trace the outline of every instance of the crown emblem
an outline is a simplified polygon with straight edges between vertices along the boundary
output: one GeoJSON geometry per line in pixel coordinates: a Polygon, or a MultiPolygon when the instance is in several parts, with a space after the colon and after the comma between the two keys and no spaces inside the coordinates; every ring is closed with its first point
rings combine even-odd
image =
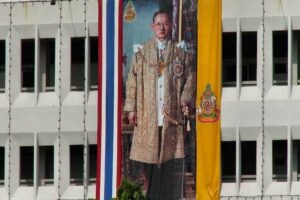
{"type": "Polygon", "coordinates": [[[209,84],[207,84],[206,88],[201,97],[200,101],[200,105],[197,106],[197,115],[198,119],[200,122],[209,123],[218,121],[220,113],[220,110],[217,104],[217,100],[215,95],[214,92],[211,91],[211,85],[209,84]]]}
{"type": "Polygon", "coordinates": [[[129,1],[126,6],[125,8],[124,19],[126,22],[130,22],[134,21],[136,17],[136,13],[135,8],[132,2],[130,1],[129,1]]]}

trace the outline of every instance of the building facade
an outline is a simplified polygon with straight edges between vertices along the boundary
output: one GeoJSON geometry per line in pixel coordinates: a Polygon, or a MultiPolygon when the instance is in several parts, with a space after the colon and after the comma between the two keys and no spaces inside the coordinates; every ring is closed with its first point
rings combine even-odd
{"type": "Polygon", "coordinates": [[[6,1],[0,1],[0,55],[0,151],[0,193],[1,199],[20,199],[24,200],[41,199],[74,199],[95,198],[96,163],[97,97],[97,42],[98,0],[65,1],[51,5],[50,1],[30,2],[12,0],[13,4],[6,1]]]}
{"type": "MultiPolygon", "coordinates": [[[[0,180],[0,199],[47,199],[51,200],[56,198],[71,199],[95,198],[97,109],[97,23],[98,17],[97,0],[75,0],[53,5],[48,2],[22,3],[12,0],[13,4],[0,2],[0,180]]],[[[300,2],[296,0],[265,0],[263,5],[261,0],[223,0],[222,21],[223,34],[222,73],[223,83],[222,96],[222,184],[221,193],[222,199],[236,199],[240,197],[259,198],[263,193],[267,199],[289,199],[300,196],[300,58],[300,2]],[[263,19],[263,6],[266,10],[263,19]]]]}
{"type": "Polygon", "coordinates": [[[292,199],[291,194],[295,198],[300,195],[299,173],[300,165],[299,153],[300,148],[299,115],[300,103],[299,88],[299,33],[300,25],[299,10],[300,2],[295,0],[283,1],[265,0],[263,6],[263,1],[257,0],[252,1],[240,0],[223,0],[223,56],[223,64],[222,115],[221,123],[222,127],[222,193],[223,199],[230,197],[252,197],[259,196],[263,193],[267,199],[292,199]]]}

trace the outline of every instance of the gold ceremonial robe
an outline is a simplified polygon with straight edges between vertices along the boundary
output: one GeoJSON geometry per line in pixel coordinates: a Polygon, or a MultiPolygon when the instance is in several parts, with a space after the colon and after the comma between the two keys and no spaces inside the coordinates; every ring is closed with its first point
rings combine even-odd
{"type": "Polygon", "coordinates": [[[181,109],[181,104],[186,103],[193,105],[192,101],[195,91],[195,78],[192,72],[191,67],[187,61],[185,53],[183,49],[177,47],[175,42],[167,41],[164,63],[165,66],[163,75],[164,77],[164,107],[163,111],[164,115],[161,136],[160,140],[158,126],[158,111],[157,98],[157,81],[158,75],[157,71],[158,51],[155,37],[143,45],[143,48],[134,54],[126,85],[126,99],[124,107],[124,111],[133,111],[137,112],[137,125],[134,129],[133,137],[130,155],[130,159],[146,163],[159,164],[174,158],[184,158],[184,137],[183,132],[184,126],[183,115],[181,109]]]}

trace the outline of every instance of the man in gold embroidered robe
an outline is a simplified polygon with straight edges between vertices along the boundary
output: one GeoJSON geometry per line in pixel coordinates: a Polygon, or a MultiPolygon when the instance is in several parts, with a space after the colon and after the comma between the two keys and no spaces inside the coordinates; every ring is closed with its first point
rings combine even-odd
{"type": "Polygon", "coordinates": [[[190,64],[186,58],[186,53],[182,47],[168,39],[171,28],[168,15],[163,12],[155,15],[152,26],[155,37],[147,42],[142,46],[137,47],[138,49],[133,58],[126,85],[126,99],[124,107],[124,111],[129,112],[129,122],[135,126],[130,156],[132,160],[153,164],[161,164],[171,159],[184,157],[183,139],[184,123],[183,109],[187,106],[191,106],[195,91],[195,85],[194,78],[190,64]],[[165,42],[164,57],[163,61],[159,60],[158,42],[165,42]],[[163,86],[163,109],[158,108],[159,95],[157,89],[163,86]],[[161,130],[161,140],[159,137],[159,111],[163,116],[161,130]],[[158,79],[163,76],[163,84],[158,85],[158,79]],[[157,69],[162,65],[162,69],[157,69]],[[164,64],[159,64],[160,61],[164,64]]]}
{"type": "Polygon", "coordinates": [[[126,85],[126,99],[124,107],[124,111],[128,112],[129,123],[135,126],[134,131],[130,155],[130,159],[144,163],[151,164],[157,164],[159,165],[176,158],[184,158],[184,125],[185,127],[184,113],[188,113],[189,109],[193,106],[193,99],[195,91],[195,78],[192,72],[192,68],[187,58],[184,45],[178,44],[168,39],[171,28],[170,18],[167,12],[159,11],[154,14],[151,27],[155,37],[142,45],[136,45],[134,54],[126,85]]]}

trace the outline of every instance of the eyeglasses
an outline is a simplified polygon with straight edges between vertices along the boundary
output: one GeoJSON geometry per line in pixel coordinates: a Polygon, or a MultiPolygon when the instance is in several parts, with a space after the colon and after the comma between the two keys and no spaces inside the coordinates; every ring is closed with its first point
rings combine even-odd
{"type": "Polygon", "coordinates": [[[154,26],[157,27],[166,26],[170,26],[170,23],[154,23],[154,26]]]}

